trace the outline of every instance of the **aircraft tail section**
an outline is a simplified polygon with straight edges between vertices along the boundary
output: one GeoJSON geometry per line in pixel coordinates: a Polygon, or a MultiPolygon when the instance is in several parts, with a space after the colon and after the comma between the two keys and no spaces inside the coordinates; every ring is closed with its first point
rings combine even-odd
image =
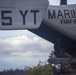
{"type": "Polygon", "coordinates": [[[35,29],[39,28],[43,19],[45,13],[47,9],[49,3],[48,0],[0,0],[0,30],[10,30],[25,29],[35,29]]]}
{"type": "Polygon", "coordinates": [[[76,40],[76,5],[66,5],[56,6],[52,6],[50,5],[47,10],[45,17],[43,21],[45,24],[54,29],[67,36],[75,40],[76,40]]]}

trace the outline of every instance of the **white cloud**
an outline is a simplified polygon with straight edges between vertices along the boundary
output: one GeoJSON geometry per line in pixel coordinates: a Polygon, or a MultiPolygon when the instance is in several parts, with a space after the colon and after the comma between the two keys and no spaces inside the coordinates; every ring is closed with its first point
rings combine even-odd
{"type": "MultiPolygon", "coordinates": [[[[49,0],[50,5],[60,5],[60,0],[49,0]]],[[[76,0],[67,0],[67,3],[70,4],[76,4],[76,0]]]]}
{"type": "Polygon", "coordinates": [[[18,67],[22,65],[28,65],[26,64],[31,65],[36,65],[40,59],[42,61],[47,60],[47,59],[49,55],[49,51],[50,53],[52,49],[53,51],[53,44],[39,37],[35,36],[32,37],[34,38],[30,38],[26,36],[22,35],[22,36],[13,37],[2,39],[0,37],[0,59],[1,63],[0,61],[0,66],[4,64],[5,65],[6,64],[7,69],[9,64],[11,67],[11,68],[15,67],[19,66],[18,67]]]}
{"type": "Polygon", "coordinates": [[[4,39],[0,39],[0,54],[1,56],[0,57],[4,56],[8,56],[11,55],[9,56],[14,55],[12,56],[17,55],[15,56],[19,55],[17,56],[21,55],[25,55],[28,54],[28,55],[29,58],[29,55],[33,56],[31,55],[37,55],[35,54],[37,53],[41,54],[39,53],[43,53],[43,54],[48,52],[50,49],[50,52],[52,48],[53,50],[53,44],[50,43],[44,40],[40,39],[39,38],[35,36],[35,37],[32,38],[34,39],[31,39],[26,36],[22,36],[24,35],[20,36],[14,37],[4,39]],[[29,54],[27,53],[31,53],[29,54]],[[35,52],[36,52],[36,53],[35,53],[35,52]],[[25,53],[26,53],[26,54],[25,54],[25,53]]]}
{"type": "Polygon", "coordinates": [[[60,0],[49,0],[50,5],[59,5],[60,4],[60,0]]]}

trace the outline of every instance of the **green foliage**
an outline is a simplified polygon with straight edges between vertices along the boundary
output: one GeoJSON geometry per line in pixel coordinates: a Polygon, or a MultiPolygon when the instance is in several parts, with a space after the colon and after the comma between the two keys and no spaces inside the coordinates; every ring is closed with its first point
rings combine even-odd
{"type": "Polygon", "coordinates": [[[27,75],[53,75],[53,73],[50,65],[49,64],[41,65],[39,62],[38,65],[36,67],[30,68],[27,70],[27,75]]]}
{"type": "Polygon", "coordinates": [[[25,66],[24,70],[18,70],[20,69],[13,70],[9,70],[0,72],[0,75],[53,75],[53,73],[50,65],[49,64],[41,65],[40,61],[37,66],[33,67],[29,67],[25,66]]]}

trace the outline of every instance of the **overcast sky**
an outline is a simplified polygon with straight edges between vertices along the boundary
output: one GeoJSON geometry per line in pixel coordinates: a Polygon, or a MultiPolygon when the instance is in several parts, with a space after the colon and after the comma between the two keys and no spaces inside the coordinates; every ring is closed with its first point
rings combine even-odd
{"type": "MultiPolygon", "coordinates": [[[[59,5],[60,4],[60,0],[49,0],[51,6],[52,5],[59,5]]],[[[76,4],[76,0],[67,0],[67,3],[70,4],[76,4]]]]}
{"type": "MultiPolygon", "coordinates": [[[[15,31],[0,31],[0,70],[7,69],[13,69],[20,68],[18,69],[24,68],[25,65],[29,66],[33,66],[37,65],[38,61],[43,61],[43,62],[47,61],[49,54],[53,49],[53,44],[45,40],[30,32],[26,30],[19,30],[15,31]]],[[[50,4],[53,5],[58,5],[60,4],[60,0],[50,0],[50,4]]],[[[75,0],[68,0],[69,5],[71,3],[75,3],[75,0]]]]}
{"type": "Polygon", "coordinates": [[[0,70],[14,68],[12,69],[19,68],[24,68],[25,65],[29,66],[33,66],[38,65],[36,64],[40,61],[44,61],[43,62],[47,60],[50,52],[51,52],[52,49],[53,51],[53,44],[41,38],[26,30],[21,30],[23,31],[0,31],[0,70]]]}

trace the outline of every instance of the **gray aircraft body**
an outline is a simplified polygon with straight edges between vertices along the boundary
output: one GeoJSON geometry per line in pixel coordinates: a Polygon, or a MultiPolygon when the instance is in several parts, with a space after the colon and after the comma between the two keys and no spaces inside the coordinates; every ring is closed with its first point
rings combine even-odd
{"type": "MultiPolygon", "coordinates": [[[[0,30],[18,30],[27,29],[34,33],[38,35],[55,44],[56,44],[57,41],[55,41],[59,39],[57,38],[63,39],[64,43],[66,43],[68,44],[64,47],[69,46],[69,42],[73,43],[72,45],[76,45],[76,6],[75,4],[69,5],[61,5],[57,6],[49,5],[49,1],[47,0],[0,0],[0,30]],[[69,41],[66,41],[67,40],[69,41]]],[[[69,53],[73,51],[70,48],[66,48],[66,49],[70,49],[71,50],[67,50],[69,53]]],[[[73,53],[76,52],[75,49],[73,53]]],[[[74,48],[76,46],[72,47],[74,48]]]]}

